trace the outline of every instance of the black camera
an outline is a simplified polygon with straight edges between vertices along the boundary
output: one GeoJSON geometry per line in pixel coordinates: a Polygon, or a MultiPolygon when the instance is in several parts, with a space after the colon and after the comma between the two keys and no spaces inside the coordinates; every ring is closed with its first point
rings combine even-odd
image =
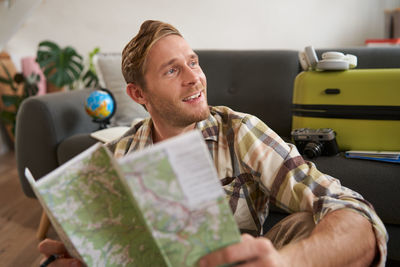
{"type": "Polygon", "coordinates": [[[291,132],[291,134],[297,148],[301,154],[306,155],[309,159],[315,158],[321,155],[325,156],[329,156],[336,155],[339,151],[335,136],[335,132],[329,128],[314,129],[306,128],[302,128],[300,129],[296,129],[291,132]]]}

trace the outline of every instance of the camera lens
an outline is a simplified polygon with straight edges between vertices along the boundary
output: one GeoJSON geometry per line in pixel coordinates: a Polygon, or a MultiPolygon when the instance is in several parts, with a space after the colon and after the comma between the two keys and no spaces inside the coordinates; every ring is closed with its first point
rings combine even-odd
{"type": "Polygon", "coordinates": [[[316,157],[320,156],[322,152],[322,148],[323,144],[322,143],[318,143],[310,142],[311,143],[307,143],[305,147],[303,152],[307,157],[311,159],[316,157]]]}

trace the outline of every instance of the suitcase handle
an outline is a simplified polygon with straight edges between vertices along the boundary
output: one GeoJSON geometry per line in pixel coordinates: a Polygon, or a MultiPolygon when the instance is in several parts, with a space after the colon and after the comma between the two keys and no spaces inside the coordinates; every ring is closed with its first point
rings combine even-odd
{"type": "Polygon", "coordinates": [[[324,90],[325,94],[340,94],[340,89],[336,88],[328,88],[324,90]]]}

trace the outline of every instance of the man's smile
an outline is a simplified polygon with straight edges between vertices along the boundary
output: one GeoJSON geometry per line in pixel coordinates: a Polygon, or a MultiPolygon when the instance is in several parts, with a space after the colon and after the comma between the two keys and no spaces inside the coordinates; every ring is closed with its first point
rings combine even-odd
{"type": "Polygon", "coordinates": [[[199,92],[194,94],[190,96],[183,99],[184,103],[185,102],[196,99],[200,97],[202,92],[201,91],[199,92]]]}

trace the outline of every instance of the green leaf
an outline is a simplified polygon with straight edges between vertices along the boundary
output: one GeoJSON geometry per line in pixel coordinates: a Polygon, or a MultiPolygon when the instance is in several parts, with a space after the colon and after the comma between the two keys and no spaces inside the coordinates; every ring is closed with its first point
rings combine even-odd
{"type": "Polygon", "coordinates": [[[24,88],[25,92],[25,97],[33,96],[37,94],[39,89],[37,85],[29,85],[31,86],[27,86],[24,88]]]}
{"type": "Polygon", "coordinates": [[[59,87],[72,84],[74,81],[78,80],[80,76],[83,69],[83,58],[77,53],[75,49],[70,46],[61,49],[58,45],[50,41],[44,41],[39,44],[39,49],[37,53],[37,59],[48,81],[59,87]]]}
{"type": "Polygon", "coordinates": [[[15,121],[12,125],[11,131],[13,136],[15,137],[16,127],[16,119],[15,121]]]}
{"type": "Polygon", "coordinates": [[[1,62],[0,62],[2,66],[2,67],[6,74],[9,80],[13,80],[12,77],[9,72],[5,65],[1,62]]]}
{"type": "Polygon", "coordinates": [[[6,111],[2,110],[0,113],[0,117],[2,120],[3,121],[8,124],[14,124],[16,120],[16,117],[17,113],[15,112],[6,111]]]}
{"type": "Polygon", "coordinates": [[[54,58],[52,57],[44,57],[44,55],[39,63],[40,67],[42,68],[47,66],[51,66],[51,65],[54,60],[54,58]]]}
{"type": "Polygon", "coordinates": [[[100,48],[99,47],[95,47],[89,54],[89,70],[95,74],[96,76],[96,72],[93,62],[93,57],[100,52],[100,48]]]}
{"type": "Polygon", "coordinates": [[[8,85],[12,84],[12,81],[9,80],[5,78],[1,77],[0,78],[0,83],[8,84],[8,85]]]}
{"type": "Polygon", "coordinates": [[[38,49],[44,51],[42,50],[56,51],[60,51],[60,47],[55,43],[51,41],[47,40],[45,41],[43,41],[39,43],[38,49]]]}
{"type": "Polygon", "coordinates": [[[98,80],[97,75],[90,70],[88,70],[84,75],[82,79],[86,87],[91,87],[93,88],[98,86],[98,80]]]}
{"type": "Polygon", "coordinates": [[[50,83],[51,82],[58,87],[61,87],[67,84],[68,84],[63,78],[63,73],[58,73],[57,72],[53,73],[49,78],[50,83]]]}
{"type": "Polygon", "coordinates": [[[0,63],[1,64],[3,69],[7,76],[8,80],[7,82],[4,82],[9,85],[11,89],[15,92],[17,91],[17,89],[14,85],[14,81],[8,70],[1,60],[0,63]]]}
{"type": "Polygon", "coordinates": [[[69,86],[70,85],[75,81],[73,80],[75,80],[73,76],[74,75],[70,73],[72,72],[66,71],[63,73],[63,77],[69,86]]]}
{"type": "Polygon", "coordinates": [[[13,106],[11,105],[17,106],[18,103],[21,97],[16,95],[2,95],[2,100],[5,106],[13,106]]]}
{"type": "Polygon", "coordinates": [[[78,79],[82,71],[82,69],[78,67],[75,67],[71,65],[71,67],[70,65],[67,69],[67,71],[70,71],[75,79],[78,79]]]}
{"type": "Polygon", "coordinates": [[[92,64],[92,60],[94,56],[95,55],[100,52],[100,48],[99,47],[95,47],[89,54],[89,60],[92,64]]]}
{"type": "Polygon", "coordinates": [[[55,69],[54,65],[50,65],[46,66],[44,69],[43,67],[43,72],[46,77],[49,78],[49,75],[50,77],[53,73],[54,75],[55,69]]]}
{"type": "Polygon", "coordinates": [[[84,74],[82,79],[85,80],[91,78],[92,73],[91,70],[89,70],[84,74]]]}
{"type": "Polygon", "coordinates": [[[83,69],[83,65],[81,60],[77,60],[73,58],[72,60],[71,58],[71,65],[72,65],[81,70],[83,69]]]}
{"type": "Polygon", "coordinates": [[[64,49],[64,53],[69,56],[71,56],[69,57],[75,56],[81,59],[82,61],[83,57],[77,53],[75,49],[70,46],[68,46],[64,49]]]}

